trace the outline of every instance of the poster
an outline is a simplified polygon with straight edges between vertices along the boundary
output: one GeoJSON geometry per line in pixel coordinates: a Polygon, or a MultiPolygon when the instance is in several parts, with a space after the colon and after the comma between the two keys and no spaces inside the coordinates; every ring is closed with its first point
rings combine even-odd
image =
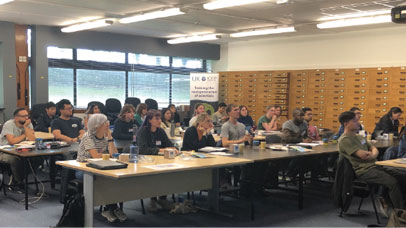
{"type": "Polygon", "coordinates": [[[191,113],[193,116],[194,108],[195,103],[203,103],[205,107],[206,112],[211,115],[217,110],[218,103],[219,81],[219,74],[215,73],[190,73],[190,107],[191,113]]]}

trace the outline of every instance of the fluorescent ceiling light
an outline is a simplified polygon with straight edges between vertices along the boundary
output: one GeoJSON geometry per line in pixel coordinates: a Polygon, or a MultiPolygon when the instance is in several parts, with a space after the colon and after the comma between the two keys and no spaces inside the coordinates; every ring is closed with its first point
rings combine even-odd
{"type": "Polygon", "coordinates": [[[219,0],[204,4],[203,7],[208,10],[213,10],[223,8],[238,6],[243,5],[251,4],[256,3],[270,1],[268,0],[219,0]]]}
{"type": "Polygon", "coordinates": [[[264,29],[248,31],[235,33],[230,34],[231,37],[239,37],[254,36],[263,35],[276,34],[283,33],[294,32],[296,31],[294,27],[285,27],[281,28],[265,29],[264,29]]]}
{"type": "Polygon", "coordinates": [[[129,17],[126,17],[119,20],[120,23],[124,24],[142,21],[148,20],[173,16],[184,14],[185,12],[183,11],[179,8],[171,8],[166,10],[154,11],[150,12],[129,17]]]}
{"type": "Polygon", "coordinates": [[[0,0],[0,5],[8,3],[13,1],[15,0],[0,0]]]}
{"type": "Polygon", "coordinates": [[[383,15],[387,14],[388,16],[391,12],[391,10],[389,8],[388,10],[370,11],[353,13],[349,14],[344,14],[333,16],[327,16],[317,19],[320,21],[335,20],[339,19],[354,18],[369,16],[383,15]]]}
{"type": "Polygon", "coordinates": [[[212,40],[216,40],[221,38],[221,36],[216,34],[206,34],[208,35],[203,35],[183,37],[178,38],[174,39],[171,39],[167,41],[170,44],[176,44],[183,43],[196,42],[212,40]]]}
{"type": "Polygon", "coordinates": [[[111,25],[113,24],[113,20],[106,19],[102,19],[100,20],[99,20],[73,25],[66,27],[62,28],[61,31],[67,33],[85,30],[102,27],[111,25]]]}
{"type": "Polygon", "coordinates": [[[366,17],[347,19],[338,20],[326,22],[324,22],[316,25],[320,29],[324,29],[341,27],[356,26],[362,25],[375,24],[391,22],[391,15],[382,15],[380,16],[366,17]]]}

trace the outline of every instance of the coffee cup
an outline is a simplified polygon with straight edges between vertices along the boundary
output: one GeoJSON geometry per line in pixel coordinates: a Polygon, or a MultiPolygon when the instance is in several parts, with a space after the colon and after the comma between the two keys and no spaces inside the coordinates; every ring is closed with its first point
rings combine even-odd
{"type": "Polygon", "coordinates": [[[165,149],[164,152],[164,158],[167,159],[174,159],[176,155],[175,150],[173,149],[165,149]]]}
{"type": "Polygon", "coordinates": [[[260,149],[265,149],[266,147],[266,142],[265,141],[261,141],[260,144],[260,149]]]}
{"type": "Polygon", "coordinates": [[[110,156],[110,154],[102,154],[102,160],[109,160],[110,156]]]}

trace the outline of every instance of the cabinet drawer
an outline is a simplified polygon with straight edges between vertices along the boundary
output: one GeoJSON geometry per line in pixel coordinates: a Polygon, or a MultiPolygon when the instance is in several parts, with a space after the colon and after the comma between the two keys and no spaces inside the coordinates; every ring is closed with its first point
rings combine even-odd
{"type": "Polygon", "coordinates": [[[258,75],[257,72],[246,72],[244,75],[245,80],[249,80],[248,81],[252,80],[256,81],[258,79],[258,75]]]}
{"type": "Polygon", "coordinates": [[[236,105],[239,105],[243,103],[243,99],[241,98],[236,97],[232,98],[229,98],[229,102],[236,105]]]}
{"type": "Polygon", "coordinates": [[[391,97],[406,97],[406,90],[402,89],[391,89],[391,97]]]}
{"type": "Polygon", "coordinates": [[[344,95],[332,95],[327,97],[327,102],[330,103],[330,102],[345,101],[343,100],[347,97],[344,95]]]}
{"type": "Polygon", "coordinates": [[[379,95],[388,96],[389,92],[389,89],[370,89],[369,92],[370,95],[379,95]]]}
{"type": "Polygon", "coordinates": [[[329,89],[345,89],[346,85],[345,83],[330,83],[328,86],[329,89]]]}
{"type": "Polygon", "coordinates": [[[288,88],[288,84],[285,83],[281,84],[274,83],[270,85],[272,85],[272,88],[276,88],[276,89],[280,88],[284,88],[284,89],[288,88]]]}
{"type": "Polygon", "coordinates": [[[367,89],[348,89],[346,90],[349,97],[352,96],[368,96],[369,94],[369,90],[367,89]]]}
{"type": "Polygon", "coordinates": [[[394,80],[398,80],[403,81],[405,80],[400,80],[400,78],[406,78],[406,68],[404,67],[393,67],[391,70],[392,77],[391,81],[394,82],[394,80]]]}
{"type": "Polygon", "coordinates": [[[327,89],[327,93],[330,97],[331,94],[332,96],[339,95],[343,95],[347,92],[346,91],[345,89],[329,89],[328,91],[327,89]]]}
{"type": "Polygon", "coordinates": [[[286,72],[274,72],[273,76],[275,77],[273,78],[287,78],[288,77],[288,73],[286,72]]]}
{"type": "Polygon", "coordinates": [[[288,95],[286,94],[274,94],[273,93],[272,98],[277,99],[287,99],[288,95]]]}
{"type": "Polygon", "coordinates": [[[406,84],[398,83],[397,84],[393,84],[391,85],[391,89],[397,90],[396,89],[406,90],[406,84]]]}
{"type": "Polygon", "coordinates": [[[326,98],[327,97],[323,94],[322,96],[321,94],[319,95],[314,94],[307,96],[308,101],[309,100],[314,100],[312,101],[319,100],[325,100],[326,98]]]}
{"type": "Polygon", "coordinates": [[[385,109],[390,109],[389,104],[389,102],[375,101],[371,101],[368,103],[368,107],[370,108],[377,109],[387,108],[385,109]]]}
{"type": "Polygon", "coordinates": [[[390,101],[389,100],[389,94],[383,95],[372,94],[368,96],[368,99],[371,101],[386,102],[390,101]]]}
{"type": "Polygon", "coordinates": [[[309,105],[310,108],[312,108],[312,111],[315,112],[323,112],[325,110],[324,106],[309,105]]]}
{"type": "Polygon", "coordinates": [[[370,83],[370,84],[369,88],[372,89],[389,89],[390,84],[387,82],[385,83],[370,83]]]}
{"type": "Polygon", "coordinates": [[[326,89],[327,87],[328,86],[324,83],[319,83],[321,84],[308,84],[308,88],[311,89],[326,89]]]}
{"type": "Polygon", "coordinates": [[[307,102],[304,100],[293,100],[289,101],[290,104],[296,106],[302,106],[306,105],[307,102]]]}
{"type": "Polygon", "coordinates": [[[368,117],[370,115],[374,115],[380,117],[381,117],[389,111],[389,109],[387,108],[368,108],[368,114],[367,112],[368,117]]]}
{"type": "Polygon", "coordinates": [[[279,88],[277,89],[273,89],[273,93],[276,94],[287,94],[288,90],[284,88],[279,88]]]}
{"type": "Polygon", "coordinates": [[[309,88],[308,93],[308,97],[311,96],[326,95],[326,91],[328,90],[324,89],[314,89],[310,90],[309,88]]]}
{"type": "Polygon", "coordinates": [[[285,100],[274,100],[274,104],[280,105],[283,104],[287,104],[287,101],[285,100]]]}
{"type": "Polygon", "coordinates": [[[327,78],[327,81],[330,85],[330,83],[344,83],[342,82],[346,81],[346,77],[342,76],[331,76],[327,78]]]}
{"type": "Polygon", "coordinates": [[[328,113],[338,112],[340,113],[345,111],[345,108],[342,106],[328,106],[330,107],[326,107],[326,113],[328,116],[328,113]]]}
{"type": "Polygon", "coordinates": [[[291,100],[296,100],[307,99],[305,98],[310,97],[304,94],[291,94],[290,97],[291,100]]]}
{"type": "Polygon", "coordinates": [[[324,75],[320,77],[310,77],[309,79],[309,83],[312,84],[316,84],[325,83],[327,81],[327,77],[324,75]]]}

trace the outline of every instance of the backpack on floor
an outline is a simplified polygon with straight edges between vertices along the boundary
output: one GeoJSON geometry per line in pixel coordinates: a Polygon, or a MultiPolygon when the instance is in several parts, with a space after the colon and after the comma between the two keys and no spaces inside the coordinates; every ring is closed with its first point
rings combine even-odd
{"type": "Polygon", "coordinates": [[[59,221],[56,226],[57,227],[84,227],[84,198],[82,194],[81,193],[77,193],[71,195],[65,199],[63,211],[62,215],[59,221]]]}

